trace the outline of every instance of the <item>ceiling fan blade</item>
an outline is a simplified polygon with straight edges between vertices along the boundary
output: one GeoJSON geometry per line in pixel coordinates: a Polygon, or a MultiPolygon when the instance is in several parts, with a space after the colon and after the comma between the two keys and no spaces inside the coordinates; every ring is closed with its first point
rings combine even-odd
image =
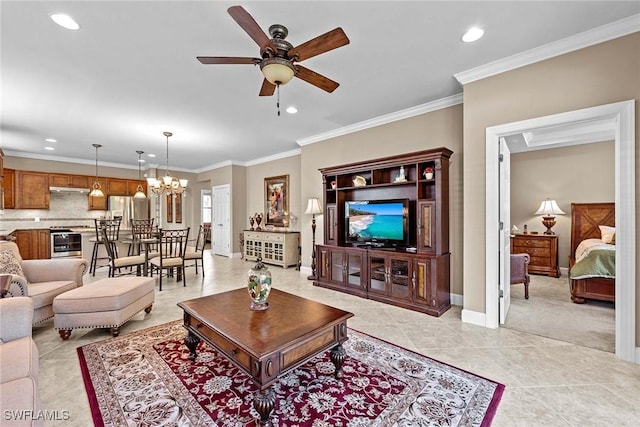
{"type": "Polygon", "coordinates": [[[295,76],[317,87],[330,93],[334,91],[340,84],[324,76],[299,65],[296,64],[297,72],[295,76]]]}
{"type": "Polygon", "coordinates": [[[258,58],[238,57],[200,57],[200,56],[196,58],[203,64],[259,64],[262,60],[258,58]]]}
{"type": "Polygon", "coordinates": [[[341,47],[350,43],[350,41],[342,29],[339,27],[319,36],[291,49],[288,54],[289,58],[297,56],[296,61],[300,62],[310,58],[337,48],[341,47]]]}
{"type": "Polygon", "coordinates": [[[260,96],[271,96],[274,94],[276,87],[277,86],[273,84],[268,81],[268,80],[264,79],[263,82],[259,95],[260,96]]]}
{"type": "Polygon", "coordinates": [[[261,50],[268,48],[272,48],[274,52],[277,50],[265,32],[260,27],[250,14],[241,6],[233,6],[228,9],[228,12],[231,16],[250,37],[257,43],[261,50]]]}

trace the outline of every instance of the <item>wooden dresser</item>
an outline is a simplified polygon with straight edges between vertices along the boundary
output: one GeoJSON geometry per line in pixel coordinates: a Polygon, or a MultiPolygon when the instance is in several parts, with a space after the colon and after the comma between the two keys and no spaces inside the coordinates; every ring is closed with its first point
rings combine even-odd
{"type": "Polygon", "coordinates": [[[511,252],[515,254],[520,253],[526,253],[530,255],[530,261],[528,269],[529,273],[536,274],[542,274],[554,277],[559,277],[560,273],[558,263],[558,235],[534,234],[517,234],[511,236],[511,252]]]}

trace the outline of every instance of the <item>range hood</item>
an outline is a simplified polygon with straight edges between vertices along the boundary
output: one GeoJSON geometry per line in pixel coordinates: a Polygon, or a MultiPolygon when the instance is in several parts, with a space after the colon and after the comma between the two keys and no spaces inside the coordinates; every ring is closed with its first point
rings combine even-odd
{"type": "Polygon", "coordinates": [[[88,194],[89,190],[88,188],[82,188],[62,187],[50,187],[49,189],[51,193],[79,193],[88,194]]]}

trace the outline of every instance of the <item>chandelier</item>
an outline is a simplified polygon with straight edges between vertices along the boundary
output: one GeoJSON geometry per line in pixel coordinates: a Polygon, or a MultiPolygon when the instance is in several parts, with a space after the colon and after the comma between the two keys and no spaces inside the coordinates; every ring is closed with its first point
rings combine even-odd
{"type": "Polygon", "coordinates": [[[160,179],[151,177],[147,179],[148,185],[153,193],[159,195],[163,193],[172,194],[180,194],[185,191],[188,183],[188,179],[181,179],[174,177],[169,174],[169,138],[173,133],[166,131],[162,134],[166,136],[166,172],[164,176],[160,179]]]}

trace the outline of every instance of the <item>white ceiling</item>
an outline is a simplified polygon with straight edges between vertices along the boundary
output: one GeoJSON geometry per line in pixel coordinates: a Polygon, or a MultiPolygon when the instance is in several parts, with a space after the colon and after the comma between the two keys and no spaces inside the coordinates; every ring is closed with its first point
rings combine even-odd
{"type": "Polygon", "coordinates": [[[173,131],[169,146],[170,169],[198,172],[227,161],[243,164],[300,148],[296,141],[461,93],[462,88],[453,75],[528,50],[640,13],[640,1],[610,1],[410,2],[318,1],[314,2],[122,1],[5,1],[0,2],[1,24],[0,66],[1,76],[1,147],[10,155],[94,163],[94,143],[102,144],[99,155],[101,165],[112,164],[137,169],[137,150],[144,150],[149,164],[166,165],[166,141],[162,131],[173,131]],[[257,97],[263,79],[258,67],[247,65],[201,65],[195,56],[259,56],[258,47],[226,12],[228,7],[240,3],[266,32],[271,24],[282,23],[290,30],[287,40],[295,46],[340,25],[352,42],[348,45],[302,62],[304,66],[341,83],[331,95],[297,78],[280,89],[281,117],[276,115],[276,97],[257,97]],[[48,18],[54,12],[69,13],[82,27],[76,32],[60,28],[48,18]],[[460,35],[473,24],[485,29],[485,37],[472,44],[461,44],[460,35]],[[291,116],[283,110],[293,104],[299,113],[291,116]],[[45,138],[56,138],[57,143],[45,143],[45,138]],[[53,152],[43,150],[49,144],[56,148],[53,152]],[[158,155],[154,160],[147,157],[148,152],[158,155]]]}

